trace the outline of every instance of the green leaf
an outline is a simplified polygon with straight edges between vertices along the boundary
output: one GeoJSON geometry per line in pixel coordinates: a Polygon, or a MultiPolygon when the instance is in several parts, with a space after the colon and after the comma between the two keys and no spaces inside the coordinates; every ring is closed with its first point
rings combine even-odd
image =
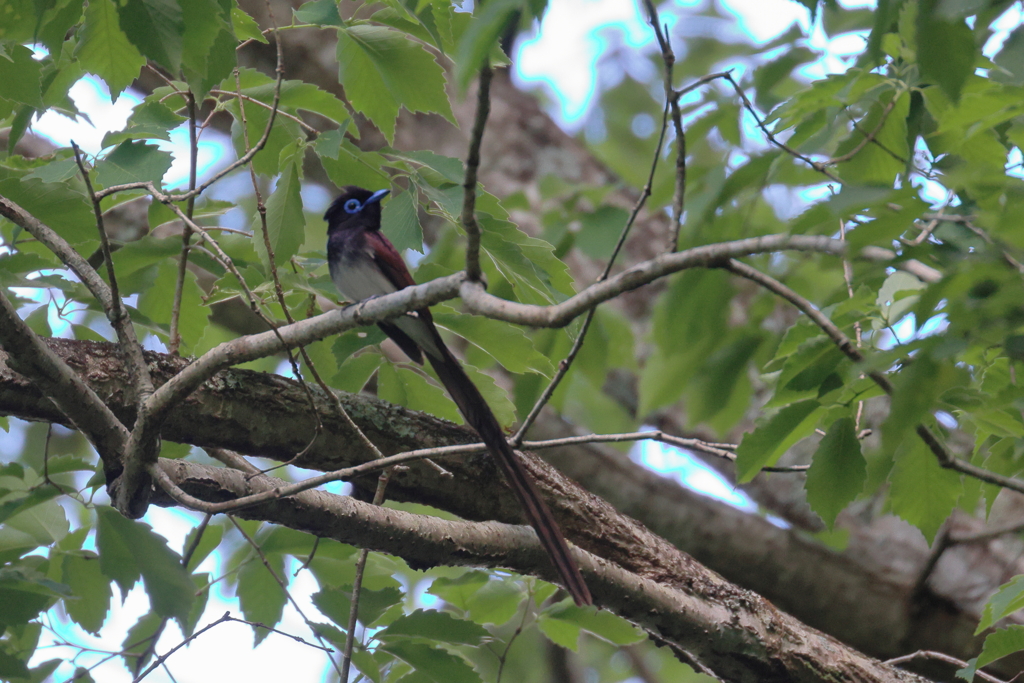
{"type": "Polygon", "coordinates": [[[382,158],[375,152],[365,152],[359,149],[350,141],[343,138],[341,130],[333,130],[322,133],[314,144],[314,148],[330,180],[338,187],[353,184],[364,187],[384,187],[391,183],[387,174],[380,169],[382,158]]]}
{"type": "Polygon", "coordinates": [[[25,495],[9,498],[0,508],[0,518],[3,518],[3,525],[0,529],[0,538],[10,542],[12,536],[22,536],[40,546],[47,546],[58,542],[69,533],[70,525],[63,508],[54,498],[51,487],[43,487],[27,491],[25,495]]]}
{"type": "Polygon", "coordinates": [[[72,157],[68,157],[50,162],[36,168],[26,176],[26,179],[36,179],[40,180],[44,183],[62,183],[75,177],[79,172],[76,160],[72,157]]]}
{"type": "Polygon", "coordinates": [[[555,256],[553,246],[546,241],[526,235],[520,228],[510,221],[498,218],[486,213],[478,212],[477,218],[481,228],[481,247],[498,271],[513,286],[515,298],[524,303],[545,304],[555,303],[574,292],[566,265],[555,256]]]}
{"type": "Polygon", "coordinates": [[[423,254],[423,235],[419,220],[418,211],[414,192],[407,191],[399,194],[383,205],[381,221],[382,225],[382,231],[400,253],[410,249],[423,254]]]}
{"type": "Polygon", "coordinates": [[[30,672],[25,662],[9,653],[4,649],[0,647],[0,678],[7,680],[26,678],[30,677],[30,672]]]}
{"type": "MultiPolygon", "coordinates": [[[[305,220],[301,195],[301,175],[298,161],[287,165],[279,179],[276,187],[266,203],[266,213],[267,229],[271,246],[274,251],[274,261],[279,266],[288,263],[291,257],[297,253],[305,240],[305,220]]],[[[263,256],[264,246],[261,232],[262,226],[258,219],[254,227],[254,243],[258,252],[263,256]]]]}
{"type": "Polygon", "coordinates": [[[1024,625],[1014,624],[990,633],[986,638],[982,652],[977,659],[976,667],[983,667],[1001,658],[1024,650],[1024,625]]]}
{"type": "MultiPolygon", "coordinates": [[[[209,65],[207,59],[220,31],[230,28],[222,4],[216,0],[179,0],[182,16],[183,27],[182,42],[182,64],[198,74],[206,75],[209,65]]],[[[205,92],[194,93],[200,99],[205,96],[205,92]]],[[[222,74],[215,80],[219,81],[227,74],[222,74]]],[[[236,47],[238,41],[234,41],[236,47]]]]}
{"type": "MultiPolygon", "coordinates": [[[[386,587],[379,590],[373,590],[364,586],[360,593],[357,620],[365,626],[373,625],[395,606],[399,605],[403,597],[402,591],[395,587],[386,587]]],[[[352,585],[335,588],[326,588],[312,595],[312,601],[323,614],[344,628],[347,624],[351,609],[352,585]]]]}
{"type": "MultiPolygon", "coordinates": [[[[287,599],[286,592],[272,575],[271,570],[279,577],[285,576],[283,556],[276,553],[266,554],[266,561],[270,566],[269,570],[259,558],[254,558],[245,564],[238,573],[237,594],[242,611],[247,620],[273,627],[280,622],[287,599]]],[[[254,627],[254,640],[257,645],[270,634],[269,630],[254,627]]]]}
{"type": "Polygon", "coordinates": [[[298,22],[314,24],[325,26],[340,26],[345,25],[339,14],[336,0],[312,0],[293,10],[293,15],[298,22]]]}
{"type": "Polygon", "coordinates": [[[231,16],[234,33],[239,40],[255,40],[265,44],[269,43],[268,39],[263,35],[256,21],[243,10],[234,5],[231,10],[231,16]]]}
{"type": "Polygon", "coordinates": [[[514,16],[523,9],[526,3],[521,0],[492,0],[475,6],[472,20],[459,42],[455,58],[456,66],[456,80],[461,92],[465,91],[469,83],[477,74],[491,53],[495,49],[514,16]]]}
{"type": "Polygon", "coordinates": [[[510,372],[516,373],[535,372],[550,378],[554,372],[551,361],[537,350],[531,338],[526,335],[522,328],[512,324],[487,318],[459,313],[446,304],[432,308],[434,321],[440,326],[454,332],[479,348],[492,357],[510,372]]]}
{"type": "Polygon", "coordinates": [[[471,620],[478,624],[504,624],[516,614],[525,595],[513,581],[491,580],[487,573],[479,571],[470,571],[456,578],[436,578],[428,592],[439,597],[454,606],[465,611],[471,620]]]}
{"type": "Polygon", "coordinates": [[[887,452],[894,452],[907,433],[928,416],[935,407],[935,403],[939,395],[949,387],[949,368],[947,364],[937,362],[922,350],[910,362],[895,378],[889,414],[882,426],[883,445],[887,452]]]}
{"type": "Polygon", "coordinates": [[[151,612],[142,616],[128,632],[122,643],[122,654],[126,666],[131,670],[137,666],[144,666],[152,656],[155,647],[151,646],[154,638],[158,635],[158,631],[162,632],[163,620],[158,614],[151,612]],[[144,657],[137,656],[146,653],[144,657]]]}
{"type": "Polygon", "coordinates": [[[44,183],[0,168],[0,194],[16,203],[45,224],[51,227],[72,245],[78,247],[85,245],[92,247],[94,243],[98,243],[98,235],[91,206],[84,194],[78,192],[67,183],[44,183]]]}
{"type": "Polygon", "coordinates": [[[878,97],[878,101],[872,103],[869,113],[859,121],[857,127],[836,149],[836,156],[842,156],[859,148],[852,158],[838,165],[842,178],[849,183],[892,187],[896,175],[905,170],[907,158],[910,152],[907,141],[907,119],[910,103],[910,92],[890,92],[878,97]],[[866,136],[875,131],[881,121],[884,106],[896,96],[896,103],[873,139],[879,144],[870,143],[863,144],[866,136]]]}
{"type": "Polygon", "coordinates": [[[833,423],[820,443],[814,455],[805,483],[808,503],[831,530],[838,514],[862,492],[867,475],[866,462],[862,454],[852,418],[843,417],[833,423]]]}
{"type": "Polygon", "coordinates": [[[196,534],[203,528],[203,535],[189,560],[187,571],[193,571],[216,549],[223,537],[224,529],[222,526],[214,525],[208,525],[205,527],[197,527],[190,531],[185,541],[183,549],[183,555],[188,548],[192,547],[196,534]]]}
{"type": "Polygon", "coordinates": [[[889,507],[892,512],[921,530],[930,545],[935,535],[956,505],[963,489],[960,475],[953,471],[942,468],[934,455],[920,439],[914,438],[906,441],[896,452],[895,463],[889,477],[889,507]]]}
{"type": "Polygon", "coordinates": [[[111,596],[110,579],[102,573],[99,559],[94,553],[87,552],[80,554],[71,553],[64,556],[62,563],[63,582],[68,585],[74,595],[74,599],[65,599],[64,608],[71,619],[89,633],[97,634],[105,621],[110,605],[111,596]]]}
{"type": "Polygon", "coordinates": [[[331,386],[339,390],[351,393],[359,393],[376,370],[380,367],[384,360],[380,353],[366,353],[355,357],[349,358],[341,364],[332,382],[331,386]]]}
{"type": "Polygon", "coordinates": [[[109,88],[112,102],[137,78],[146,60],[128,39],[120,27],[117,6],[113,0],[90,0],[86,7],[84,27],[76,53],[77,57],[86,71],[95,74],[104,80],[109,88]]]}
{"type": "Polygon", "coordinates": [[[422,375],[412,370],[385,363],[378,369],[378,396],[383,400],[412,409],[428,413],[460,424],[464,421],[456,406],[441,388],[431,383],[422,375]]]}
{"type": "Polygon", "coordinates": [[[162,66],[173,74],[177,74],[181,62],[185,25],[181,6],[173,0],[123,0],[118,8],[120,26],[128,38],[142,54],[162,66]]]}
{"type": "Polygon", "coordinates": [[[490,638],[489,632],[481,626],[473,622],[457,618],[449,613],[432,610],[419,609],[409,614],[398,617],[388,626],[375,634],[375,638],[383,642],[403,638],[421,638],[428,641],[437,641],[455,644],[478,645],[484,640],[490,638]]]}
{"type": "Polygon", "coordinates": [[[0,81],[3,85],[0,95],[3,99],[39,109],[43,108],[41,75],[42,63],[33,59],[33,54],[31,50],[21,45],[9,45],[7,49],[7,58],[0,56],[0,81]]]}
{"type": "Polygon", "coordinates": [[[144,142],[130,140],[120,144],[109,154],[96,164],[96,181],[107,187],[127,183],[151,181],[159,188],[163,177],[173,162],[170,154],[144,142]]]}
{"type": "MultiPolygon", "coordinates": [[[[178,267],[174,261],[165,261],[159,264],[152,286],[146,288],[141,292],[138,302],[138,310],[155,323],[169,326],[173,304],[173,293],[175,289],[178,276],[178,267]]],[[[206,330],[210,309],[203,305],[203,293],[198,284],[196,274],[189,270],[185,272],[178,329],[181,340],[186,349],[191,349],[196,346],[206,330]]]]}
{"type": "Polygon", "coordinates": [[[427,680],[437,683],[479,683],[480,678],[465,660],[434,645],[403,640],[381,644],[381,649],[392,654],[412,666],[418,672],[424,675],[427,680]]]}
{"type": "MultiPolygon", "coordinates": [[[[297,80],[285,80],[281,83],[279,109],[291,113],[296,113],[301,110],[316,113],[343,125],[350,120],[349,111],[341,100],[331,93],[324,91],[312,84],[297,80]]],[[[272,105],[277,81],[254,69],[248,68],[239,70],[239,79],[242,94],[267,105],[272,105]]],[[[237,85],[233,76],[221,82],[220,89],[236,93],[237,85]]],[[[254,144],[259,139],[250,133],[250,144],[254,144]]],[[[248,103],[246,108],[247,118],[250,114],[253,105],[248,103]]],[[[261,128],[257,136],[263,132],[261,128]]]]}
{"type": "Polygon", "coordinates": [[[444,71],[425,48],[402,33],[387,27],[363,24],[339,29],[337,49],[340,82],[344,84],[346,95],[356,110],[360,111],[378,127],[391,145],[394,139],[395,122],[401,106],[412,112],[438,113],[454,124],[455,120],[445,89],[444,71]]]}
{"type": "Polygon", "coordinates": [[[923,0],[917,15],[917,31],[916,38],[917,54],[922,76],[938,84],[950,99],[955,102],[959,100],[962,88],[969,76],[973,73],[977,49],[973,33],[964,20],[945,20],[935,10],[938,0],[923,0]]]}
{"type": "Polygon", "coordinates": [[[982,617],[974,635],[979,635],[1005,617],[1019,610],[1024,608],[1024,575],[1018,575],[1008,582],[1002,585],[988,600],[985,605],[982,617]]]}
{"type": "Polygon", "coordinates": [[[156,100],[147,100],[137,107],[128,121],[128,125],[123,131],[107,133],[102,142],[103,147],[114,145],[130,139],[155,139],[170,140],[170,131],[188,119],[171,110],[166,104],[156,100]]]}
{"type": "Polygon", "coordinates": [[[749,481],[764,467],[774,464],[782,453],[797,441],[806,436],[813,430],[816,419],[816,412],[821,406],[816,400],[804,400],[782,408],[766,421],[758,425],[755,430],[746,434],[737,450],[736,471],[737,481],[741,483],[749,481]]]}
{"type": "Polygon", "coordinates": [[[114,509],[106,507],[98,507],[97,545],[100,557],[100,568],[103,573],[117,581],[124,595],[142,575],[153,612],[166,617],[173,617],[183,622],[187,619],[194,597],[194,586],[187,571],[181,566],[181,558],[168,547],[164,538],[155,534],[147,524],[127,519],[114,509]]]}
{"type": "Polygon", "coordinates": [[[538,628],[556,644],[578,651],[578,638],[580,630],[585,630],[615,645],[622,646],[634,644],[644,640],[645,635],[627,621],[608,611],[577,607],[566,600],[555,604],[544,610],[538,617],[538,628]]]}

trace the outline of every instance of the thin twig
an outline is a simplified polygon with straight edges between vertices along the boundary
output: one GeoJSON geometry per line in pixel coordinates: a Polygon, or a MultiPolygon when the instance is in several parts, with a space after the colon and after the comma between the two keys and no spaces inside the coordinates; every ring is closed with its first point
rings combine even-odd
{"type": "MultiPolygon", "coordinates": [[[[188,261],[192,231],[188,223],[184,223],[182,230],[182,246],[171,313],[168,348],[170,354],[177,355],[181,340],[179,328],[180,312],[186,275],[188,270],[188,261]]],[[[196,104],[194,95],[190,89],[185,95],[188,113],[190,143],[189,147],[190,153],[189,192],[195,189],[197,178],[198,141],[196,118],[196,104]]],[[[185,213],[189,220],[193,218],[194,212],[195,196],[188,198],[185,213]]]]}
{"type": "MultiPolygon", "coordinates": [[[[229,515],[228,518],[257,555],[268,572],[279,586],[289,602],[310,629],[312,633],[325,651],[330,652],[334,651],[326,643],[313,622],[307,617],[301,607],[292,596],[284,579],[278,575],[257,543],[233,517],[229,515]]],[[[332,657],[328,657],[336,671],[340,672],[332,657]]],[[[348,680],[341,677],[342,681],[348,680]]]]}
{"type": "Polygon", "coordinates": [[[87,191],[92,203],[102,251],[106,265],[111,297],[109,315],[114,319],[119,319],[123,313],[116,278],[108,237],[105,229],[103,215],[99,200],[94,191],[88,171],[85,166],[80,149],[75,142],[71,140],[71,145],[74,151],[76,162],[82,175],[87,191]]]}
{"type": "Polygon", "coordinates": [[[663,32],[657,10],[651,0],[644,0],[649,16],[649,22],[653,28],[661,50],[662,60],[665,66],[664,77],[664,93],[671,115],[676,136],[675,184],[672,209],[674,226],[667,250],[673,252],[677,250],[683,212],[685,204],[686,168],[686,141],[678,99],[674,94],[673,83],[673,68],[676,60],[666,28],[663,32]]]}
{"type": "MultiPolygon", "coordinates": [[[[248,167],[260,222],[262,236],[276,296],[288,324],[295,323],[287,304],[277,268],[275,251],[271,242],[267,220],[267,212],[256,174],[254,164],[250,161],[248,167]]],[[[306,383],[300,381],[315,421],[314,433],[305,448],[284,464],[302,456],[313,446],[323,430],[323,423],[317,410],[314,396],[306,383]]],[[[240,71],[236,68],[234,72],[236,85],[244,144],[247,149],[249,144],[245,111],[245,102],[241,96],[240,71]]],[[[301,380],[302,374],[297,361],[290,348],[285,351],[295,378],[301,380]]],[[[298,348],[308,366],[312,369],[312,363],[303,345],[298,348]]],[[[271,327],[276,329],[277,325],[268,320],[271,327]]]]}
{"type": "Polygon", "coordinates": [[[837,157],[833,157],[822,163],[825,165],[836,165],[850,160],[868,144],[872,142],[876,142],[876,136],[880,133],[896,104],[898,97],[902,94],[902,90],[897,90],[890,101],[886,105],[883,109],[878,123],[874,129],[868,134],[864,134],[854,120],[853,125],[858,132],[862,132],[863,137],[856,146],[846,153],[837,157]]]}
{"type": "MultiPolygon", "coordinates": [[[[525,437],[526,433],[536,420],[544,406],[549,402],[555,391],[568,372],[581,349],[597,310],[596,306],[588,311],[575,341],[566,357],[559,363],[556,373],[538,398],[510,441],[513,448],[518,448],[525,437]]],[[[650,170],[645,184],[621,232],[617,242],[602,273],[595,282],[602,282],[608,278],[616,260],[623,247],[638,216],[652,192],[654,176],[658,165],[667,128],[669,104],[667,101],[663,110],[662,123],[650,170]]]]}
{"type": "MultiPolygon", "coordinates": [[[[963,668],[967,667],[968,663],[964,661],[943,653],[932,651],[920,650],[913,653],[886,660],[883,664],[890,665],[899,665],[910,662],[917,659],[932,659],[963,668]]],[[[976,671],[975,676],[989,683],[1004,683],[1003,680],[981,671],[976,671]]]]}
{"type": "MultiPolygon", "coordinates": [[[[348,682],[351,663],[351,659],[354,646],[356,625],[362,584],[365,568],[369,553],[368,548],[362,548],[357,560],[350,603],[350,611],[347,623],[347,629],[342,662],[340,680],[348,682]]],[[[386,488],[394,468],[387,468],[379,476],[373,500],[373,505],[380,506],[384,500],[386,488]]]]}
{"type": "Polygon", "coordinates": [[[797,151],[777,139],[773,133],[769,130],[755,109],[745,93],[729,72],[723,77],[730,82],[742,101],[744,106],[753,117],[759,128],[771,143],[791,155],[807,164],[812,168],[837,183],[842,183],[841,179],[830,172],[827,168],[827,164],[816,161],[797,151]]]}
{"type": "Polygon", "coordinates": [[[480,72],[477,99],[477,107],[466,162],[462,216],[462,222],[467,232],[466,272],[469,280],[476,282],[481,280],[482,274],[480,263],[480,228],[475,215],[476,190],[478,169],[480,162],[480,149],[490,109],[490,100],[489,93],[493,72],[489,64],[485,63],[480,72]]]}

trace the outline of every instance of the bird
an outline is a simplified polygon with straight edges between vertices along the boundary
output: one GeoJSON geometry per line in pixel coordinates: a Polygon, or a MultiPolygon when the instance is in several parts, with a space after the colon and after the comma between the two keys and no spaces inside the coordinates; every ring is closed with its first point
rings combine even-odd
{"type": "MultiPolygon", "coordinates": [[[[383,332],[394,341],[411,360],[421,365],[426,359],[470,426],[474,428],[496,461],[519,501],[527,518],[573,599],[580,606],[592,604],[592,597],[557,523],[536,489],[531,477],[506,439],[501,426],[483,397],[465,372],[460,362],[446,346],[433,322],[429,309],[424,308],[378,323],[383,332]]],[[[353,303],[394,292],[416,284],[398,251],[381,231],[381,200],[391,192],[388,188],[375,191],[347,185],[326,211],[324,218],[328,225],[327,258],[332,281],[343,296],[353,303]]]]}

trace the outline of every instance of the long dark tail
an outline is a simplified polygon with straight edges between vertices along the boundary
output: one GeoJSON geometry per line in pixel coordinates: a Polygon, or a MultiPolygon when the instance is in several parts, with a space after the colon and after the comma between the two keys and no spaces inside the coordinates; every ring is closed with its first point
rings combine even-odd
{"type": "Polygon", "coordinates": [[[542,545],[551,559],[566,588],[579,606],[592,604],[592,598],[557,523],[535,487],[530,476],[507,441],[497,420],[483,397],[462,368],[460,363],[441,341],[439,346],[445,358],[437,358],[431,353],[426,354],[437,374],[468,423],[474,428],[493,454],[517,496],[529,522],[536,532],[542,545]]]}

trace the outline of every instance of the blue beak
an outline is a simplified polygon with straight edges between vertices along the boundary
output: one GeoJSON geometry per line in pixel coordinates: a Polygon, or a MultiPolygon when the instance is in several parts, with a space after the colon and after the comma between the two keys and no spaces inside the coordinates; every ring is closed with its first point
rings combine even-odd
{"type": "Polygon", "coordinates": [[[364,205],[367,205],[380,202],[382,199],[390,193],[390,189],[383,189],[375,192],[367,199],[364,205]]]}

